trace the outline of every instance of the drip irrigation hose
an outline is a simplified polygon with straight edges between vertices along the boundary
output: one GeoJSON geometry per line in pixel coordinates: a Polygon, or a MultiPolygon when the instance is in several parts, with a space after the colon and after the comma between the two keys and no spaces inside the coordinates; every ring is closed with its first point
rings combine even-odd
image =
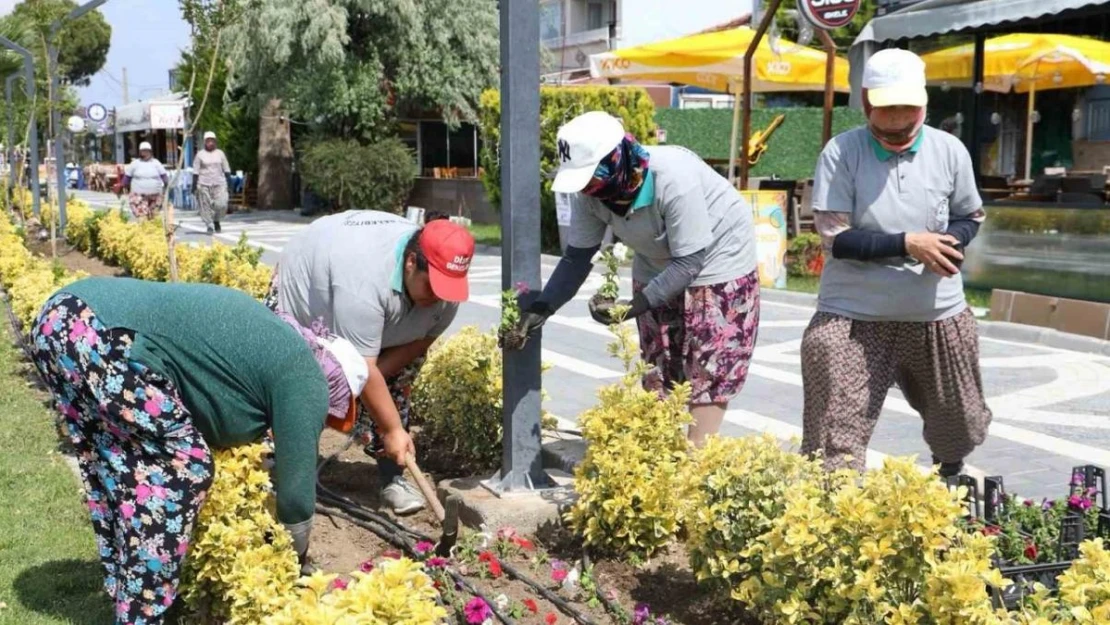
{"type": "Polygon", "coordinates": [[[590,618],[576,609],[565,600],[530,578],[524,575],[514,567],[505,562],[501,562],[501,566],[504,572],[512,578],[522,582],[530,587],[541,595],[545,599],[557,607],[565,614],[581,625],[597,625],[590,618]]]}
{"type": "MultiPolygon", "coordinates": [[[[416,556],[413,544],[397,533],[389,530],[376,523],[359,519],[344,512],[329,509],[318,504],[316,510],[320,513],[330,517],[340,518],[370,531],[383,540],[402,549],[410,555],[416,556]]],[[[458,573],[450,569],[444,569],[458,585],[468,593],[483,600],[500,622],[506,625],[515,625],[514,621],[501,614],[494,603],[474,587],[463,577],[458,573]]]]}
{"type": "MultiPolygon", "coordinates": [[[[594,589],[596,597],[613,617],[618,619],[622,623],[628,623],[630,619],[628,613],[621,606],[610,599],[607,594],[603,592],[600,582],[596,576],[594,576],[594,589]]],[[[591,569],[592,565],[588,550],[584,550],[582,560],[584,569],[591,569]]]]}

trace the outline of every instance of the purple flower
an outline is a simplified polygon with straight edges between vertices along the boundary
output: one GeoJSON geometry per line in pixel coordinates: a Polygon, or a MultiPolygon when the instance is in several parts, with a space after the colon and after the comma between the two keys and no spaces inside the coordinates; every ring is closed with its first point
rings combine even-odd
{"type": "Polygon", "coordinates": [[[414,550],[417,554],[424,555],[434,550],[435,546],[434,544],[428,541],[420,541],[415,544],[414,550]]]}
{"type": "Polygon", "coordinates": [[[1054,507],[1055,503],[1055,501],[1053,500],[1049,500],[1045,499],[1042,505],[1042,509],[1046,511],[1049,510],[1054,507]]]}
{"type": "Polygon", "coordinates": [[[374,564],[371,560],[367,560],[360,564],[359,569],[362,573],[368,573],[372,572],[374,568],[374,564]]]}
{"type": "Polygon", "coordinates": [[[645,625],[650,617],[651,613],[649,605],[645,603],[638,603],[635,607],[633,615],[633,625],[645,625]]]}
{"type": "Polygon", "coordinates": [[[1085,484],[1085,480],[1084,475],[1080,472],[1074,472],[1071,483],[1072,486],[1081,486],[1085,484]]]}
{"type": "Polygon", "coordinates": [[[519,281],[514,285],[514,289],[517,295],[522,295],[529,292],[530,288],[527,282],[523,281],[519,281]]]}
{"type": "Polygon", "coordinates": [[[438,569],[446,568],[448,564],[448,559],[441,557],[436,556],[429,558],[425,561],[425,565],[429,568],[438,569]]]}
{"type": "Polygon", "coordinates": [[[1092,503],[1090,499],[1077,495],[1073,495],[1068,499],[1069,506],[1084,511],[1088,510],[1092,507],[1092,503]]]}
{"type": "Polygon", "coordinates": [[[492,616],[492,611],[487,603],[479,597],[475,597],[471,601],[467,603],[464,609],[465,617],[467,623],[473,625],[479,625],[492,616]]]}

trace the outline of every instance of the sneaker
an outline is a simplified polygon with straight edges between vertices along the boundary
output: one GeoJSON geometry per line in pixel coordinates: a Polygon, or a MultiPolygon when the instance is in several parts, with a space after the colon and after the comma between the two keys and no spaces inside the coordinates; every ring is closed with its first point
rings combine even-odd
{"type": "Polygon", "coordinates": [[[214,230],[212,226],[208,226],[207,229],[207,234],[211,235],[214,234],[214,230]]]}
{"type": "Polygon", "coordinates": [[[219,222],[215,222],[214,225],[215,232],[219,233],[222,232],[221,224],[219,222]]]}
{"type": "Polygon", "coordinates": [[[397,476],[381,490],[381,499],[395,514],[402,515],[412,514],[425,508],[424,499],[418,490],[403,477],[397,476]]]}
{"type": "Polygon", "coordinates": [[[964,467],[963,462],[945,463],[934,458],[933,461],[934,465],[939,465],[938,475],[943,479],[960,475],[962,472],[964,467]]]}

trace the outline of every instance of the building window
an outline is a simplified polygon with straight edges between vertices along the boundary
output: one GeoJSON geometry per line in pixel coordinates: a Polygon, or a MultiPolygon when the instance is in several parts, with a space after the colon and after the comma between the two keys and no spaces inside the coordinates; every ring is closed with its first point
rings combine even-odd
{"type": "Polygon", "coordinates": [[[563,36],[562,21],[563,23],[563,11],[562,0],[557,0],[540,4],[540,37],[542,41],[558,39],[563,36]]]}
{"type": "Polygon", "coordinates": [[[452,178],[470,178],[478,176],[481,143],[477,129],[474,125],[464,123],[456,130],[449,130],[445,123],[438,121],[420,121],[419,126],[419,164],[421,175],[425,177],[452,178]]]}
{"type": "Polygon", "coordinates": [[[1090,141],[1110,141],[1110,98],[1105,99],[1094,99],[1089,102],[1087,114],[1088,126],[1087,139],[1090,141]]]}
{"type": "Polygon", "coordinates": [[[590,2],[587,6],[587,30],[593,30],[603,28],[603,18],[602,4],[599,2],[590,2]]]}

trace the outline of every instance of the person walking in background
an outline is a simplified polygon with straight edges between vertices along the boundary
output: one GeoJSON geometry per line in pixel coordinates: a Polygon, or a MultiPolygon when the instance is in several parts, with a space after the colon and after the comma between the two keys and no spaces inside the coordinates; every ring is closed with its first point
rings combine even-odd
{"type": "MultiPolygon", "coordinates": [[[[637,319],[642,359],[651,367],[644,379],[644,388],[664,394],[683,381],[691,383],[690,409],[694,419],[689,429],[689,440],[700,446],[721,427],[728,405],[744,385],[756,340],[759,315],[759,285],[752,211],[737,191],[698,156],[682,147],[644,146],[624,131],[621,121],[603,112],[588,112],[568,122],[557,132],[561,165],[552,187],[555,192],[570,194],[571,219],[566,251],[536,302],[524,312],[515,332],[525,338],[540,328],[548,317],[573,298],[591,272],[591,260],[602,244],[607,228],[636,254],[633,269],[633,295],[627,317],[637,319]]],[[[591,299],[590,314],[598,322],[611,325],[610,304],[598,305],[591,299]]]]}
{"type": "Polygon", "coordinates": [[[168,174],[161,162],[154,158],[151,144],[144,141],[139,146],[139,159],[134,160],[126,167],[119,185],[120,192],[125,189],[129,191],[128,201],[131,213],[138,220],[151,219],[161,205],[163,192],[168,181],[168,174]]]}
{"type": "Polygon", "coordinates": [[[909,404],[922,415],[925,440],[943,477],[959,474],[965,457],[985,439],[992,416],[983,395],[976,321],[966,302],[960,270],[964,248],[972,241],[985,217],[967,148],[952,134],[924,126],[927,102],[925,64],[914,53],[890,48],[872,55],[864,69],[863,96],[868,125],[837,136],[824,148],[817,165],[813,201],[816,229],[823,239],[827,261],[821,279],[817,311],[803,337],[801,349],[804,396],[803,452],[823,455],[826,467],[864,469],[868,444],[890,387],[897,383],[909,404]]]}
{"type": "Polygon", "coordinates": [[[318,328],[306,329],[286,315],[278,316],[243,292],[213,285],[151,282],[104,277],[84,279],[62,288],[46,303],[31,330],[34,363],[52,393],[75,452],[105,576],[105,589],[114,602],[116,625],[159,625],[175,600],[182,564],[188,553],[193,528],[213,478],[212,450],[257,442],[271,432],[274,445],[273,472],[277,518],[289,531],[304,574],[309,571],[308,550],[315,508],[318,443],[325,424],[345,432],[356,418],[354,402],[367,378],[366,364],[351,344],[318,328]]]}
{"type": "Polygon", "coordinates": [[[221,220],[226,215],[229,199],[229,179],[231,169],[225,153],[217,147],[217,139],[214,132],[209,131],[204,134],[204,149],[198,152],[194,160],[193,167],[194,172],[192,192],[197,201],[201,218],[206,225],[208,234],[221,231],[221,220]]]}

